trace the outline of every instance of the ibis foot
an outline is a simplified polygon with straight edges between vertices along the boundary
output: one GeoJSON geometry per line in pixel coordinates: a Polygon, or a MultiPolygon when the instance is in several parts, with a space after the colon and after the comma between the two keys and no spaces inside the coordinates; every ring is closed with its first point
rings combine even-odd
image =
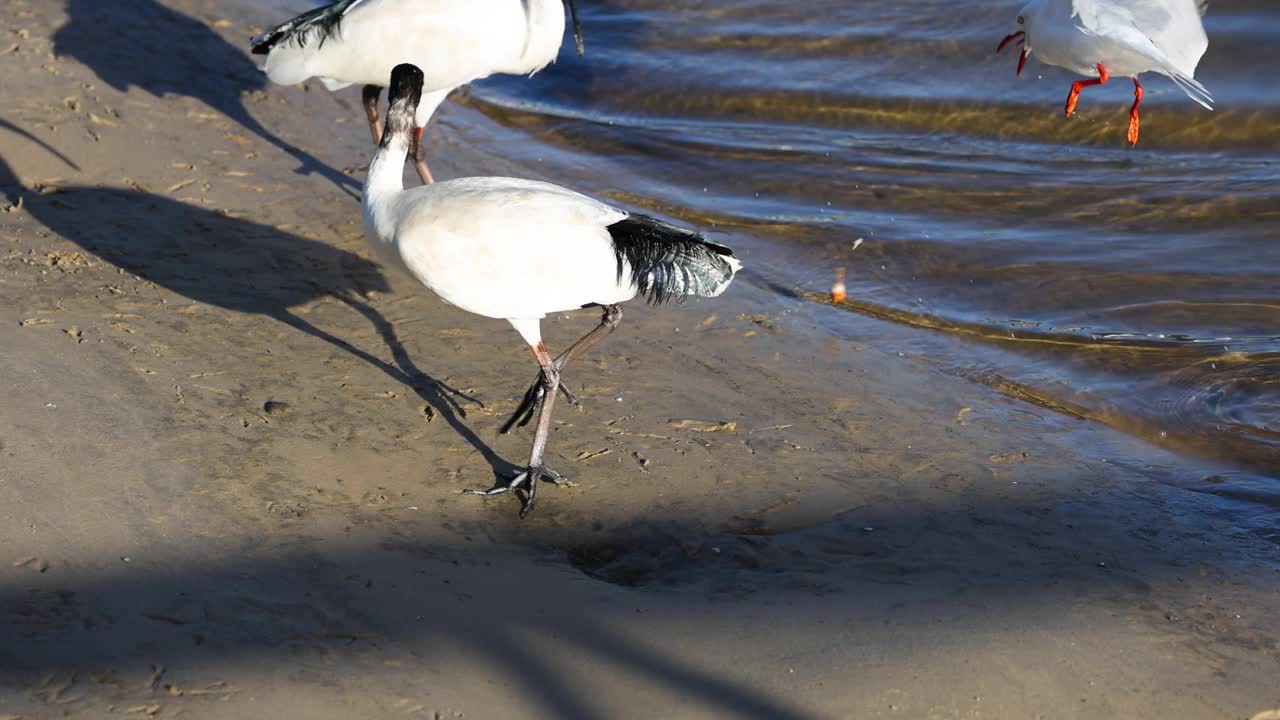
{"type": "Polygon", "coordinates": [[[521,499],[522,505],[519,515],[522,519],[526,517],[532,509],[536,498],[537,482],[544,479],[552,482],[559,486],[572,487],[576,485],[557,472],[543,465],[535,465],[518,474],[505,484],[500,484],[488,490],[474,489],[464,489],[462,493],[488,497],[512,493],[521,499]],[[521,488],[525,490],[524,495],[520,493],[521,488]]]}

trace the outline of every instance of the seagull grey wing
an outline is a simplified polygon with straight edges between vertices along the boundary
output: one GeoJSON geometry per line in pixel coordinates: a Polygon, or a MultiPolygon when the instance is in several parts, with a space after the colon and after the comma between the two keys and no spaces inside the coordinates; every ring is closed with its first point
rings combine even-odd
{"type": "Polygon", "coordinates": [[[283,42],[291,42],[302,48],[313,38],[323,45],[325,40],[337,34],[342,17],[351,10],[367,0],[340,0],[329,5],[314,9],[293,18],[272,29],[255,36],[251,41],[251,53],[256,54],[268,54],[271,49],[283,42]]]}
{"type": "Polygon", "coordinates": [[[1072,0],[1072,17],[1077,19],[1081,28],[1090,34],[1106,37],[1133,45],[1135,38],[1130,32],[1136,32],[1150,39],[1152,31],[1168,25],[1172,22],[1172,15],[1166,5],[1180,0],[1072,0]]]}
{"type": "Polygon", "coordinates": [[[1187,96],[1207,109],[1213,110],[1213,98],[1207,89],[1194,78],[1195,69],[1208,44],[1199,13],[1197,0],[1073,0],[1073,11],[1086,32],[1109,39],[1144,55],[1154,63],[1153,69],[1171,78],[1187,96]]]}
{"type": "Polygon", "coordinates": [[[1158,51],[1153,57],[1168,65],[1167,74],[1192,79],[1199,61],[1209,44],[1201,20],[1206,0],[1072,0],[1073,14],[1086,32],[1119,41],[1139,49],[1143,39],[1158,51]]]}
{"type": "Polygon", "coordinates": [[[1193,76],[1200,59],[1208,48],[1208,40],[1201,18],[1207,5],[1197,0],[1133,0],[1130,4],[1131,11],[1140,28],[1144,29],[1153,42],[1173,63],[1175,68],[1189,78],[1193,76]]]}
{"type": "Polygon", "coordinates": [[[1098,28],[1102,27],[1102,23],[1099,17],[1099,4],[1098,0],[1071,0],[1071,17],[1077,20],[1082,28],[1090,32],[1095,32],[1098,28]]]}

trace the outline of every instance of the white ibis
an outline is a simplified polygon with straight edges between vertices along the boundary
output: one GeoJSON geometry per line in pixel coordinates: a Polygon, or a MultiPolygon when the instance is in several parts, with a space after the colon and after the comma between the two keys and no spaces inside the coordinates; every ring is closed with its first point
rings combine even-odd
{"type": "Polygon", "coordinates": [[[1112,75],[1132,77],[1135,89],[1128,130],[1128,141],[1135,146],[1139,136],[1139,108],[1144,92],[1137,75],[1146,72],[1165,74],[1194,101],[1211,110],[1213,100],[1208,90],[1194,78],[1196,68],[1209,43],[1201,19],[1207,8],[1208,0],[1032,0],[1018,13],[1016,31],[1005,38],[996,49],[998,53],[1011,43],[1023,45],[1017,68],[1019,76],[1032,49],[1042,61],[1090,78],[1073,83],[1065,105],[1065,116],[1073,115],[1080,92],[1084,87],[1106,83],[1112,75]]]}
{"type": "MultiPolygon", "coordinates": [[[[532,75],[556,59],[565,29],[563,0],[339,0],[296,17],[251,39],[252,53],[268,55],[263,69],[271,81],[289,86],[316,76],[331,91],[362,83],[363,101],[375,144],[382,136],[377,104],[381,88],[394,66],[402,62],[430,68],[432,74],[415,117],[413,145],[414,164],[424,184],[433,182],[421,145],[423,129],[438,106],[454,88],[493,74],[532,75]]],[[[579,55],[584,51],[574,0],[567,0],[579,55]]]]}
{"type": "Polygon", "coordinates": [[[385,264],[405,270],[446,302],[477,315],[507,320],[530,346],[541,372],[511,421],[540,403],[534,439],[526,469],[508,482],[486,490],[466,491],[488,496],[514,492],[522,501],[521,518],[533,508],[539,482],[545,478],[559,484],[564,478],[543,464],[552,410],[565,366],[615,329],[623,316],[619,304],[640,295],[655,303],[686,296],[714,297],[724,291],[741,265],[731,251],[693,232],[639,214],[631,214],[570,190],[549,183],[502,177],[469,177],[404,189],[401,169],[412,142],[410,135],[424,87],[423,73],[411,64],[400,64],[391,73],[386,131],[371,163],[363,197],[363,228],[377,258],[385,264]],[[603,307],[601,324],[553,359],[540,335],[540,319],[548,314],[593,306],[603,307]]]}

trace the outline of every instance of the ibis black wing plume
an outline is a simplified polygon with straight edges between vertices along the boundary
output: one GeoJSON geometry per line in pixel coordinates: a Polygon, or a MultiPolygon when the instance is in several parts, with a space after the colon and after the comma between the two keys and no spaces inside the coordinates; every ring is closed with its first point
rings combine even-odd
{"type": "Polygon", "coordinates": [[[728,285],[741,265],[729,248],[710,242],[699,234],[644,215],[634,214],[607,227],[613,241],[619,281],[629,266],[632,281],[641,294],[654,304],[666,302],[674,298],[692,295],[711,297],[719,295],[728,285]]]}
{"type": "Polygon", "coordinates": [[[266,54],[281,42],[293,42],[302,47],[313,38],[322,45],[326,39],[338,34],[342,17],[351,9],[365,0],[339,0],[331,4],[318,8],[299,15],[284,23],[251,39],[251,50],[253,54],[266,54]]]}

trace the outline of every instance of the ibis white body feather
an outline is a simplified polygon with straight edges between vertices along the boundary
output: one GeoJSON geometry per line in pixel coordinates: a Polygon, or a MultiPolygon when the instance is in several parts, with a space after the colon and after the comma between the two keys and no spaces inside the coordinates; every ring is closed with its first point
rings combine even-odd
{"type": "Polygon", "coordinates": [[[1033,0],[1019,14],[1025,19],[1026,45],[1042,62],[1061,67],[1083,76],[1096,76],[1098,64],[1105,66],[1111,75],[1135,77],[1144,72],[1156,72],[1170,77],[1190,98],[1211,110],[1212,96],[1194,77],[1196,68],[1209,43],[1201,18],[1204,5],[1202,0],[1033,0]]]}
{"type": "Polygon", "coordinates": [[[365,227],[380,260],[405,270],[444,301],[477,315],[508,320],[538,320],[550,313],[577,309],[590,304],[612,305],[632,299],[638,292],[626,267],[621,281],[616,274],[617,263],[607,226],[628,215],[585,196],[545,183],[511,178],[483,177],[458,179],[410,189],[384,203],[366,204],[365,227]]]}
{"type": "MultiPolygon", "coordinates": [[[[628,213],[576,192],[546,182],[500,177],[462,178],[404,190],[400,170],[406,148],[404,139],[392,138],[371,163],[363,205],[364,230],[376,256],[384,264],[404,270],[448,303],[478,315],[508,320],[531,345],[539,341],[538,321],[547,314],[578,309],[592,304],[613,305],[635,298],[640,286],[628,260],[620,258],[608,227],[630,217],[628,213]]],[[[715,295],[722,291],[740,264],[730,255],[723,259],[730,271],[721,285],[696,287],[686,280],[673,294],[715,295]]]]}
{"type": "Polygon", "coordinates": [[[302,28],[294,35],[281,38],[271,46],[263,69],[271,81],[288,85],[318,77],[331,91],[354,84],[384,86],[395,64],[410,63],[431,70],[415,118],[415,125],[423,128],[434,110],[452,89],[493,74],[532,74],[556,60],[565,29],[565,12],[562,0],[355,0],[338,17],[331,33],[322,36],[302,28]]]}

